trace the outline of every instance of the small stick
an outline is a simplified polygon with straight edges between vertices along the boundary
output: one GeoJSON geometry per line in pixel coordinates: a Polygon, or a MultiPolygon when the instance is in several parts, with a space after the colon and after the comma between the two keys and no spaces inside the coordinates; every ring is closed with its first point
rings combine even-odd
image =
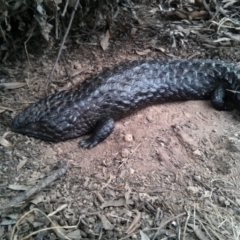
{"type": "Polygon", "coordinates": [[[59,169],[53,173],[53,174],[42,180],[28,190],[26,191],[22,194],[16,197],[12,200],[10,202],[7,206],[4,206],[0,208],[1,209],[6,209],[12,207],[14,207],[25,201],[34,195],[39,192],[44,188],[48,186],[57,179],[59,178],[66,173],[68,166],[69,165],[65,162],[61,163],[60,163],[59,169]]]}
{"type": "Polygon", "coordinates": [[[59,21],[58,14],[58,8],[57,10],[58,6],[56,4],[55,9],[55,37],[58,41],[59,37],[58,32],[59,22],[58,19],[59,21]]]}
{"type": "Polygon", "coordinates": [[[225,90],[233,93],[240,93],[239,91],[227,89],[225,90]]]}
{"type": "Polygon", "coordinates": [[[71,26],[72,24],[73,19],[79,3],[79,0],[76,0],[73,11],[72,12],[68,27],[62,40],[60,48],[58,52],[58,54],[56,60],[50,73],[48,77],[45,89],[46,96],[47,95],[48,87],[51,81],[53,73],[59,60],[62,50],[68,34],[71,26]]]}
{"type": "Polygon", "coordinates": [[[65,4],[64,11],[63,9],[62,17],[64,17],[69,3],[69,0],[67,0],[65,4]]]}

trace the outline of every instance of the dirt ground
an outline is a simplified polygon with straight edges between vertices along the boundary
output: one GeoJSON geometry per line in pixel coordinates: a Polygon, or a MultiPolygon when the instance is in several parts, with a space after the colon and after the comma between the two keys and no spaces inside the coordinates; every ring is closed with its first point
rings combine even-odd
{"type": "MultiPolygon", "coordinates": [[[[240,163],[240,119],[239,112],[219,112],[213,109],[209,101],[194,101],[170,103],[148,107],[118,122],[113,133],[104,142],[89,150],[80,149],[78,145],[79,139],[53,144],[11,132],[9,122],[23,108],[43,96],[47,77],[55,59],[53,53],[47,48],[41,57],[30,55],[31,68],[26,62],[17,62],[8,66],[11,81],[28,83],[22,88],[1,92],[1,106],[8,107],[11,111],[2,111],[0,124],[1,144],[5,139],[9,143],[0,145],[0,188],[1,192],[0,205],[4,206],[17,196],[56,171],[59,162],[66,162],[68,166],[66,174],[20,205],[1,212],[0,239],[20,239],[35,231],[43,229],[29,239],[230,239],[239,240],[240,232],[240,185],[239,181],[240,163]],[[67,226],[57,230],[43,230],[54,225],[67,226]],[[19,220],[27,211],[31,211],[23,219],[19,220]],[[56,211],[52,216],[45,216],[56,211]]],[[[153,51],[143,56],[136,55],[136,46],[119,41],[115,43],[113,48],[104,52],[96,46],[80,45],[68,51],[67,62],[61,61],[58,66],[55,78],[51,86],[51,92],[69,88],[73,86],[67,79],[65,67],[73,78],[75,84],[100,71],[105,67],[110,67],[122,61],[146,58],[175,58],[153,51]]],[[[185,52],[184,57],[195,54],[185,52]]],[[[199,55],[204,58],[206,54],[199,55]]]]}

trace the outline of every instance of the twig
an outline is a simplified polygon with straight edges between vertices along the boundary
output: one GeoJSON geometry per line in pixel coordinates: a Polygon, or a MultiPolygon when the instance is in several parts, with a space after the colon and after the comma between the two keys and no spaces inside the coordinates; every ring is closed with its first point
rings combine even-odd
{"type": "Polygon", "coordinates": [[[68,34],[71,27],[74,16],[77,9],[78,3],[79,5],[79,0],[76,0],[73,11],[72,12],[68,27],[62,40],[60,48],[58,52],[58,54],[56,60],[50,73],[48,77],[46,85],[45,92],[47,94],[49,84],[50,84],[52,77],[54,71],[59,60],[62,50],[68,34]]]}
{"type": "Polygon", "coordinates": [[[66,1],[63,12],[61,15],[63,17],[64,17],[69,3],[69,0],[66,0],[66,1]]]}
{"type": "Polygon", "coordinates": [[[67,60],[65,54],[63,54],[63,58],[66,64],[64,64],[64,67],[63,65],[66,75],[69,77],[65,78],[68,79],[71,83],[73,87],[74,85],[74,84],[72,80],[73,76],[70,76],[70,74],[69,74],[66,66],[67,64],[67,60]]]}
{"type": "Polygon", "coordinates": [[[0,31],[3,38],[4,42],[7,42],[8,44],[7,38],[6,40],[5,34],[0,24],[0,31]]]}
{"type": "Polygon", "coordinates": [[[141,213],[137,211],[137,214],[128,228],[126,232],[128,234],[134,233],[133,232],[137,229],[134,227],[138,226],[138,224],[141,218],[141,213]]]}
{"type": "Polygon", "coordinates": [[[190,210],[187,210],[189,211],[185,211],[187,212],[187,216],[184,228],[183,235],[183,240],[185,240],[186,235],[187,225],[189,221],[191,214],[190,210]]]}
{"type": "Polygon", "coordinates": [[[58,29],[59,25],[59,19],[58,15],[59,17],[58,12],[58,7],[56,4],[55,9],[55,38],[58,39],[59,39],[58,29]]]}
{"type": "Polygon", "coordinates": [[[24,43],[24,46],[27,58],[29,66],[30,67],[31,66],[28,53],[27,48],[27,44],[29,40],[32,36],[33,32],[35,28],[35,26],[33,26],[31,30],[31,33],[30,33],[28,38],[27,39],[24,43]]]}
{"type": "MultiPolygon", "coordinates": [[[[132,155],[133,155],[134,152],[140,147],[141,143],[139,143],[135,149],[130,153],[125,162],[130,159],[128,158],[132,155]]],[[[124,163],[123,161],[118,168],[119,170],[121,168],[124,163]]]]}
{"type": "Polygon", "coordinates": [[[39,192],[44,188],[49,185],[57,179],[61,177],[61,176],[65,174],[68,167],[68,164],[65,162],[61,163],[60,162],[60,166],[58,170],[56,171],[51,175],[37,183],[34,187],[32,187],[28,190],[22,194],[11,200],[9,204],[6,206],[1,207],[0,209],[6,209],[12,207],[14,207],[18,205],[22,202],[27,200],[28,199],[32,196],[39,192]]]}

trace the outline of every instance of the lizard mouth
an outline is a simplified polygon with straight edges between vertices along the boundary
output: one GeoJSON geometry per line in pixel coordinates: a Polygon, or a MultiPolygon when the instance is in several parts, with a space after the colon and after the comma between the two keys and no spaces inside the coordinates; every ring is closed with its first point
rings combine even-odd
{"type": "Polygon", "coordinates": [[[14,118],[12,122],[12,130],[15,132],[20,133],[26,135],[44,140],[55,142],[56,142],[56,134],[53,130],[51,131],[45,129],[44,126],[40,126],[40,125],[35,123],[21,124],[21,122],[19,118],[14,118]]]}

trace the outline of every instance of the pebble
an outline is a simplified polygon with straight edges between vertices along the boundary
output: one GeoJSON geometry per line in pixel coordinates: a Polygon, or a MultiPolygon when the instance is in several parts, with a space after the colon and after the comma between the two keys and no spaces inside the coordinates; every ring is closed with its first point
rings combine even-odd
{"type": "Polygon", "coordinates": [[[198,187],[190,186],[188,188],[187,186],[187,191],[190,193],[195,194],[199,192],[199,188],[198,187]]]}
{"type": "Polygon", "coordinates": [[[126,134],[124,137],[124,141],[126,142],[130,142],[134,139],[133,138],[132,134],[126,134]]]}
{"type": "Polygon", "coordinates": [[[147,121],[151,123],[152,121],[153,123],[153,120],[152,116],[148,115],[146,117],[147,121]]]}
{"type": "Polygon", "coordinates": [[[201,180],[201,176],[197,175],[194,175],[193,177],[195,180],[200,182],[201,180]]]}
{"type": "Polygon", "coordinates": [[[196,156],[201,156],[202,154],[199,149],[197,149],[192,153],[196,156]]]}
{"type": "Polygon", "coordinates": [[[223,203],[225,200],[226,199],[222,196],[219,196],[219,202],[223,203]]]}
{"type": "Polygon", "coordinates": [[[225,201],[224,202],[225,206],[230,206],[230,202],[227,200],[225,201]]]}
{"type": "Polygon", "coordinates": [[[134,174],[135,170],[131,168],[129,170],[130,174],[134,174]]]}
{"type": "Polygon", "coordinates": [[[160,142],[161,147],[165,147],[165,146],[164,142],[160,142]]]}
{"type": "Polygon", "coordinates": [[[127,158],[128,157],[130,152],[129,151],[127,148],[125,148],[121,151],[121,155],[123,158],[127,158]]]}
{"type": "Polygon", "coordinates": [[[73,64],[73,68],[76,69],[82,69],[82,65],[78,62],[74,62],[73,64]]]}

